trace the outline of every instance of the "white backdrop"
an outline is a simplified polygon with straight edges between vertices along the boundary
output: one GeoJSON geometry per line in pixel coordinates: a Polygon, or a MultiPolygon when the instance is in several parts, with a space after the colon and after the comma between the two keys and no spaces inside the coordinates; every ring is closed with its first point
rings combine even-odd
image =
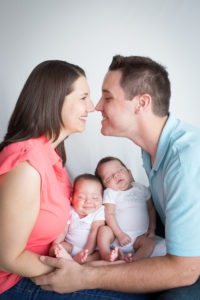
{"type": "MultiPolygon", "coordinates": [[[[96,105],[100,97],[102,81],[113,56],[117,54],[126,55],[141,55],[148,56],[165,65],[169,72],[172,86],[171,111],[178,117],[200,128],[199,114],[200,110],[199,88],[200,84],[200,0],[74,0],[0,0],[0,139],[1,141],[6,131],[8,121],[18,96],[29,74],[38,63],[48,59],[62,59],[79,65],[85,69],[90,86],[93,101],[96,105]]],[[[68,159],[67,168],[72,181],[76,175],[85,172],[93,172],[99,159],[108,155],[113,155],[122,159],[132,171],[136,180],[147,185],[147,179],[142,166],[140,149],[128,140],[121,138],[105,137],[100,134],[100,128],[101,114],[96,112],[89,115],[86,131],[82,134],[75,134],[69,137],[66,142],[66,147],[68,159]]]]}

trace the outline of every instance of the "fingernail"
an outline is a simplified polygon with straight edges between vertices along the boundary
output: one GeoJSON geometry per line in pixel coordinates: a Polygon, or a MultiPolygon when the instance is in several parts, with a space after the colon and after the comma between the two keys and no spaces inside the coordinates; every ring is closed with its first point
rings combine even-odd
{"type": "Polygon", "coordinates": [[[45,260],[45,256],[40,256],[40,260],[43,261],[45,260]]]}

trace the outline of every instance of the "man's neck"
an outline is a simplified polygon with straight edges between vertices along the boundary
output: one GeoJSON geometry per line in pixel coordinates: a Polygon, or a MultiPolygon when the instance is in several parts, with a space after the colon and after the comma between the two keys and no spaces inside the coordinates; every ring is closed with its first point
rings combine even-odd
{"type": "Polygon", "coordinates": [[[153,166],[155,159],[159,141],[162,132],[168,118],[168,115],[164,117],[158,117],[154,115],[149,115],[151,116],[145,116],[145,118],[141,119],[138,127],[139,129],[139,134],[136,136],[135,134],[131,139],[134,143],[141,147],[144,150],[149,153],[149,154],[151,158],[151,165],[153,166]]]}

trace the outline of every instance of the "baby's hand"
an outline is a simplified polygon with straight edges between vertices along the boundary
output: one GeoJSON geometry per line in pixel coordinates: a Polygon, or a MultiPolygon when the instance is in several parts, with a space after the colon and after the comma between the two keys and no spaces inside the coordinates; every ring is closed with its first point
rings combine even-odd
{"type": "Polygon", "coordinates": [[[56,243],[52,243],[52,244],[49,250],[49,256],[54,257],[56,256],[55,250],[56,250],[58,244],[56,243]]]}
{"type": "Polygon", "coordinates": [[[131,241],[131,239],[129,235],[123,232],[121,232],[117,237],[117,238],[119,242],[120,246],[123,246],[130,243],[131,241]]]}

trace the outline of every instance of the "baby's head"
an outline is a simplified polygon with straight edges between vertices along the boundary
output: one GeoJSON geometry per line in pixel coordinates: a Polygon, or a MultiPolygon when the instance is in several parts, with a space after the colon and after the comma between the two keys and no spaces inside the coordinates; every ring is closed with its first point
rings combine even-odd
{"type": "Polygon", "coordinates": [[[72,203],[74,208],[78,214],[80,218],[84,217],[93,212],[98,210],[101,207],[103,199],[102,200],[103,192],[103,187],[100,180],[95,176],[91,174],[82,174],[75,178],[73,192],[72,199],[72,203]]]}
{"type": "Polygon", "coordinates": [[[114,190],[126,190],[130,188],[131,188],[131,184],[134,180],[132,176],[131,172],[120,159],[113,157],[106,157],[102,159],[101,159],[97,165],[95,173],[96,176],[100,179],[102,183],[105,188],[110,188],[114,190]]]}

